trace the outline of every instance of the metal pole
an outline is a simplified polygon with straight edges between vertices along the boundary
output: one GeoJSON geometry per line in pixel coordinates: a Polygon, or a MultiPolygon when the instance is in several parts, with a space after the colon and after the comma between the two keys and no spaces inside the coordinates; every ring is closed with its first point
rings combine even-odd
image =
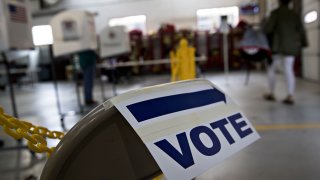
{"type": "Polygon", "coordinates": [[[223,33],[223,54],[224,64],[224,68],[226,80],[226,84],[228,84],[229,68],[229,61],[228,46],[228,35],[227,33],[223,33]]]}
{"type": "MultiPolygon", "coordinates": [[[[98,65],[97,67],[99,68],[97,68],[99,72],[99,79],[101,94],[101,98],[102,96],[103,101],[106,101],[105,92],[104,84],[102,72],[102,66],[98,65]]],[[[101,60],[100,61],[101,63],[101,60]]]]}
{"type": "Polygon", "coordinates": [[[110,59],[111,63],[111,68],[112,66],[111,70],[112,69],[111,73],[112,73],[111,75],[113,79],[112,85],[112,89],[115,97],[116,95],[117,97],[116,82],[116,62],[118,62],[114,59],[110,59]]]}
{"type": "Polygon", "coordinates": [[[49,48],[49,54],[51,62],[52,77],[54,85],[56,100],[56,102],[58,110],[59,115],[62,115],[61,105],[59,95],[58,88],[58,84],[56,75],[56,71],[55,71],[56,69],[54,59],[52,47],[52,45],[50,45],[49,48]]]}
{"type": "MultiPolygon", "coordinates": [[[[79,109],[80,113],[83,113],[84,111],[83,106],[81,104],[80,86],[79,83],[78,73],[76,65],[76,60],[74,55],[72,58],[73,69],[72,67],[73,71],[75,84],[76,96],[79,109]]],[[[84,88],[84,83],[83,86],[84,88]]]]}
{"type": "Polygon", "coordinates": [[[59,115],[60,115],[60,119],[62,128],[65,129],[64,118],[64,114],[62,112],[60,100],[59,96],[58,85],[56,74],[56,69],[54,59],[52,47],[52,45],[50,45],[49,48],[49,55],[51,63],[52,78],[53,80],[54,88],[56,99],[56,103],[59,115]]]}
{"type": "Polygon", "coordinates": [[[6,69],[7,80],[8,80],[10,96],[11,100],[13,115],[17,118],[18,118],[18,114],[17,109],[15,97],[13,84],[10,70],[10,66],[5,52],[4,52],[2,53],[1,54],[1,55],[3,59],[6,69]]]}

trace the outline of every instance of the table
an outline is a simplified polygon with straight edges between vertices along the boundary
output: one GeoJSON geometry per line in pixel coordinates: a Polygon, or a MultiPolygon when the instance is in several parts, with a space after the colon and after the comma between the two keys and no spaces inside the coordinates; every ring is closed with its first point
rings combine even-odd
{"type": "MultiPolygon", "coordinates": [[[[113,75],[114,75],[117,68],[124,67],[130,67],[145,66],[158,65],[165,64],[169,64],[171,63],[170,59],[157,59],[153,60],[148,60],[138,61],[120,62],[104,61],[103,63],[97,64],[97,68],[100,69],[102,69],[111,70],[113,75]]],[[[195,60],[197,62],[205,62],[207,61],[207,57],[206,56],[202,56],[200,57],[196,57],[195,60]]],[[[116,88],[116,84],[113,80],[112,84],[114,96],[118,95],[117,94],[116,88]]],[[[100,82],[101,87],[101,91],[105,90],[104,89],[104,86],[102,80],[100,82]]],[[[106,100],[105,96],[103,95],[103,99],[106,100]]],[[[104,94],[103,92],[101,93],[104,94]]]]}

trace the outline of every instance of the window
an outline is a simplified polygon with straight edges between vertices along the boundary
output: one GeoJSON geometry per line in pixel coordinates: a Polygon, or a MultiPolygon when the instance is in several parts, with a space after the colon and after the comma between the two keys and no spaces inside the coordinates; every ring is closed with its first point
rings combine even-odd
{"type": "Polygon", "coordinates": [[[48,45],[53,44],[53,40],[52,29],[50,25],[41,25],[39,26],[33,26],[32,28],[32,32],[33,42],[35,46],[48,45]]]}
{"type": "Polygon", "coordinates": [[[144,33],[146,33],[146,16],[144,15],[138,15],[136,16],[131,16],[119,18],[114,18],[109,21],[109,26],[125,26],[129,32],[130,31],[136,29],[140,30],[144,33]]]}
{"type": "Polygon", "coordinates": [[[232,25],[232,26],[236,26],[239,20],[239,8],[235,6],[231,6],[233,7],[214,8],[208,9],[201,9],[197,10],[197,28],[200,30],[207,30],[215,32],[220,26],[221,16],[227,16],[228,20],[228,23],[232,25]]]}

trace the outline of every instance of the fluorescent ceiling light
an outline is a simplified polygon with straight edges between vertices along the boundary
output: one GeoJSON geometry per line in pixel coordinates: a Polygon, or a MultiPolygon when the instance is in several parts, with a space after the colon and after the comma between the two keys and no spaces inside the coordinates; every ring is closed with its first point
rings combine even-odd
{"type": "Polygon", "coordinates": [[[53,44],[53,38],[52,29],[50,25],[41,25],[39,26],[33,26],[32,28],[32,32],[33,42],[35,46],[48,45],[53,44]]]}
{"type": "Polygon", "coordinates": [[[304,18],[304,22],[307,23],[311,23],[317,20],[317,15],[318,15],[316,11],[311,11],[307,13],[304,18]]]}
{"type": "Polygon", "coordinates": [[[207,16],[218,15],[222,15],[233,14],[238,16],[239,12],[239,8],[237,6],[234,6],[230,7],[215,8],[207,9],[201,9],[197,10],[197,16],[207,16]]]}
{"type": "Polygon", "coordinates": [[[124,25],[135,23],[145,23],[146,21],[146,16],[144,15],[138,15],[136,16],[131,16],[119,18],[114,18],[109,21],[109,26],[113,26],[124,25]]]}

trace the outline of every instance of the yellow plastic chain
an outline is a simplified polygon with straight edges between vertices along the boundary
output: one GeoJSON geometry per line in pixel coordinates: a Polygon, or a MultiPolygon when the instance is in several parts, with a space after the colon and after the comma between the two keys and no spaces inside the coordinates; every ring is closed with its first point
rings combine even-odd
{"type": "Polygon", "coordinates": [[[42,153],[46,152],[49,157],[52,152],[53,152],[55,147],[48,148],[47,143],[47,142],[45,138],[57,139],[61,139],[60,140],[64,137],[64,133],[62,132],[55,131],[51,131],[44,127],[38,126],[36,126],[28,122],[20,120],[4,113],[4,111],[2,107],[0,107],[0,126],[2,126],[5,132],[9,135],[17,140],[24,138],[28,141],[27,145],[29,149],[37,153],[42,153]]]}

